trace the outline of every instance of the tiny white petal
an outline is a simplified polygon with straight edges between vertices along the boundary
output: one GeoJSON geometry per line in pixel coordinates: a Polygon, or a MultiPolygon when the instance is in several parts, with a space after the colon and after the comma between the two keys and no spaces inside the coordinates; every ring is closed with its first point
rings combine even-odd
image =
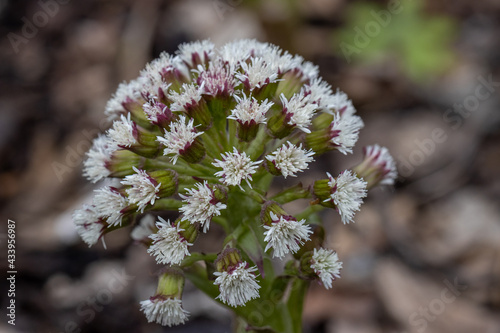
{"type": "Polygon", "coordinates": [[[113,127],[108,130],[108,135],[113,142],[117,145],[123,147],[129,147],[137,143],[136,139],[134,135],[134,128],[135,124],[133,122],[130,118],[130,114],[129,112],[126,118],[124,115],[120,115],[120,120],[113,121],[113,127]]]}
{"type": "Polygon", "coordinates": [[[198,73],[197,83],[202,93],[205,94],[215,96],[222,94],[223,95],[232,95],[234,92],[234,86],[236,85],[236,81],[234,77],[234,72],[228,68],[228,66],[222,61],[209,62],[208,70],[200,64],[197,69],[192,71],[198,73]]]}
{"type": "Polygon", "coordinates": [[[310,226],[307,224],[305,219],[298,221],[292,217],[288,216],[278,216],[272,212],[269,213],[272,220],[271,226],[264,225],[265,231],[264,233],[265,237],[264,241],[267,242],[265,251],[273,247],[273,257],[283,258],[288,252],[296,253],[304,243],[310,239],[309,235],[312,233],[310,226]]]}
{"type": "Polygon", "coordinates": [[[332,283],[336,278],[340,278],[340,270],[342,267],[342,263],[339,259],[337,253],[333,250],[321,248],[322,249],[314,249],[311,263],[311,267],[315,272],[318,276],[326,289],[330,289],[332,287],[332,283]]]}
{"type": "Polygon", "coordinates": [[[107,222],[110,226],[121,225],[122,221],[122,210],[128,206],[127,198],[123,196],[119,193],[117,189],[109,186],[104,187],[93,191],[96,193],[93,199],[93,203],[99,216],[107,218],[107,222]]]}
{"type": "Polygon", "coordinates": [[[127,192],[129,202],[138,206],[138,211],[144,212],[145,207],[149,204],[153,205],[156,199],[159,198],[158,193],[162,183],[158,183],[153,179],[152,179],[146,171],[138,169],[134,165],[133,169],[137,174],[127,175],[121,183],[123,185],[129,186],[131,187],[126,189],[126,194],[127,192]]]}
{"type": "Polygon", "coordinates": [[[364,126],[362,119],[358,116],[352,114],[346,113],[341,115],[338,113],[334,113],[334,119],[331,126],[331,131],[337,134],[333,137],[332,137],[331,141],[342,154],[352,153],[352,149],[358,140],[360,131],[364,126]]]}
{"type": "Polygon", "coordinates": [[[366,188],[367,184],[364,180],[360,179],[350,170],[345,170],[335,179],[328,173],[329,180],[328,185],[335,190],[331,195],[330,198],[325,200],[326,201],[332,200],[341,216],[343,224],[352,222],[355,212],[360,210],[360,207],[363,202],[363,198],[365,198],[367,194],[366,188]]]}
{"type": "Polygon", "coordinates": [[[372,164],[377,167],[380,168],[383,175],[383,179],[380,182],[381,185],[393,185],[398,175],[397,171],[396,164],[393,158],[386,147],[382,147],[377,144],[372,146],[368,146],[364,148],[364,153],[367,159],[370,159],[372,164]]]}
{"type": "Polygon", "coordinates": [[[104,223],[100,219],[95,209],[95,207],[87,205],[85,205],[81,208],[83,209],[75,210],[72,216],[77,232],[84,242],[91,246],[95,244],[99,239],[103,233],[103,231],[105,228],[104,223]]]}
{"type": "Polygon", "coordinates": [[[134,240],[138,241],[142,241],[146,239],[155,232],[156,229],[155,224],[155,218],[152,214],[148,214],[141,219],[137,226],[135,226],[131,233],[131,238],[134,240]]]}
{"type": "Polygon", "coordinates": [[[156,224],[158,229],[157,233],[148,236],[154,241],[147,251],[147,252],[154,256],[156,260],[159,264],[180,264],[185,257],[189,255],[188,247],[194,245],[188,242],[178,233],[185,230],[178,227],[180,226],[172,226],[171,221],[166,221],[162,218],[158,217],[159,220],[156,224]]]}
{"type": "Polygon", "coordinates": [[[226,209],[226,205],[220,202],[213,203],[214,201],[214,194],[205,180],[204,183],[199,183],[195,184],[196,188],[187,189],[187,195],[179,194],[185,204],[178,210],[184,214],[184,219],[194,223],[198,222],[202,224],[204,232],[208,231],[212,217],[221,215],[221,210],[226,209]]]}
{"type": "Polygon", "coordinates": [[[302,149],[301,144],[298,147],[287,141],[288,145],[284,144],[270,155],[266,156],[266,159],[273,163],[277,169],[279,169],[284,177],[291,176],[295,177],[297,172],[305,171],[308,167],[308,163],[314,160],[312,157],[315,153],[311,150],[302,149]]]}
{"type": "Polygon", "coordinates": [[[235,120],[242,124],[250,124],[252,121],[256,124],[265,124],[267,120],[266,118],[266,114],[269,110],[273,104],[273,102],[268,102],[267,98],[259,104],[259,103],[255,97],[247,97],[243,94],[243,98],[235,95],[234,97],[238,103],[235,107],[231,112],[231,115],[226,118],[230,119],[235,120]]]}
{"type": "Polygon", "coordinates": [[[329,113],[333,114],[334,112],[342,114],[352,115],[356,113],[356,110],[353,105],[352,102],[345,93],[337,89],[337,92],[334,94],[330,94],[323,102],[325,106],[326,110],[325,111],[329,113]]]}
{"type": "Polygon", "coordinates": [[[169,126],[169,131],[165,133],[163,137],[158,136],[156,140],[165,146],[163,155],[174,155],[170,157],[173,164],[176,164],[178,157],[181,156],[181,152],[188,146],[192,144],[196,138],[205,132],[197,132],[194,125],[194,120],[190,119],[188,123],[185,122],[186,116],[181,115],[177,121],[173,122],[169,126]]]}
{"type": "Polygon", "coordinates": [[[188,312],[182,308],[182,300],[175,298],[162,298],[157,296],[140,302],[142,311],[144,312],[148,322],[155,322],[164,326],[168,326],[170,327],[174,325],[184,324],[188,317],[189,312],[188,312]]]}
{"type": "Polygon", "coordinates": [[[201,62],[205,63],[209,61],[212,57],[214,53],[214,44],[207,40],[202,40],[204,41],[199,41],[188,43],[181,44],[177,53],[181,59],[191,67],[194,67],[193,58],[199,58],[201,62]]]}
{"type": "Polygon", "coordinates": [[[245,152],[239,153],[235,146],[233,148],[233,152],[228,152],[222,155],[222,160],[216,160],[211,164],[217,167],[224,169],[215,173],[215,176],[220,177],[220,180],[226,185],[238,185],[241,189],[241,181],[245,179],[251,189],[251,185],[249,181],[253,179],[251,175],[255,173],[258,166],[262,161],[257,161],[253,162],[246,154],[245,152]]]}
{"type": "Polygon", "coordinates": [[[168,97],[172,102],[169,108],[173,111],[186,111],[190,105],[195,105],[201,100],[204,87],[193,84],[183,84],[181,92],[172,91],[168,96],[168,97]]]}
{"type": "Polygon", "coordinates": [[[228,271],[218,272],[213,273],[217,277],[214,284],[219,286],[220,294],[217,298],[224,302],[224,303],[234,307],[243,305],[250,300],[259,297],[259,292],[260,286],[256,280],[256,276],[254,272],[258,270],[256,267],[247,268],[247,262],[241,262],[236,268],[232,268],[228,271]]]}
{"type": "Polygon", "coordinates": [[[244,83],[248,84],[251,91],[256,88],[260,88],[270,83],[276,82],[278,77],[279,68],[278,64],[266,62],[265,58],[259,57],[251,57],[251,63],[242,62],[240,65],[244,73],[238,73],[235,75],[237,79],[244,83]]]}
{"type": "Polygon", "coordinates": [[[119,114],[125,113],[125,110],[123,106],[124,103],[135,100],[140,100],[141,96],[142,85],[140,79],[136,79],[129,82],[124,82],[119,85],[116,91],[112,97],[107,103],[105,109],[105,114],[110,121],[117,119],[119,114]]]}
{"type": "Polygon", "coordinates": [[[317,108],[316,104],[310,102],[308,97],[301,93],[293,95],[290,99],[287,99],[284,94],[280,94],[280,98],[283,106],[284,112],[290,115],[290,119],[288,125],[295,126],[301,130],[306,133],[312,132],[307,128],[311,125],[311,122],[317,108]]]}
{"type": "Polygon", "coordinates": [[[111,157],[114,151],[116,151],[117,147],[107,136],[103,135],[99,135],[93,142],[91,149],[86,153],[87,158],[84,162],[84,167],[83,172],[84,176],[88,179],[93,183],[95,183],[100,180],[109,176],[110,172],[105,165],[111,161],[111,157]]]}

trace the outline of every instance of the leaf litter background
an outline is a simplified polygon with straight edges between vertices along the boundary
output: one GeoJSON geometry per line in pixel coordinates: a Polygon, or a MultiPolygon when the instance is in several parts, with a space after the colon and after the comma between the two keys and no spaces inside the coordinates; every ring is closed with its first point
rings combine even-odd
{"type": "MultiPolygon", "coordinates": [[[[106,236],[107,251],[100,245],[88,249],[74,233],[70,212],[91,198],[93,187],[81,177],[81,162],[93,136],[107,128],[102,109],[120,81],[136,77],[143,66],[162,51],[175,52],[179,43],[209,37],[216,45],[243,36],[271,42],[318,64],[323,78],[349,94],[366,124],[354,154],[346,157],[333,153],[319,159],[304,178],[305,183],[327,171],[336,173],[360,161],[362,145],[378,142],[389,147],[403,174],[395,188],[373,190],[353,224],[344,226],[334,211],[323,214],[328,233],[328,244],[339,252],[345,268],[331,291],[312,283],[305,305],[304,332],[353,333],[412,332],[477,332],[500,333],[500,177],[499,87],[467,117],[445,118],[446,111],[475,93],[479,76],[500,80],[500,3],[493,1],[409,1],[376,36],[347,62],[340,48],[341,41],[355,46],[355,28],[374,20],[369,11],[387,9],[385,1],[308,0],[294,1],[225,1],[213,1],[107,0],[69,1],[27,44],[20,44],[17,54],[7,38],[9,32],[21,34],[23,16],[31,19],[40,8],[37,1],[0,1],[1,34],[0,55],[0,192],[2,228],[1,272],[6,272],[5,227],[8,218],[17,221],[17,326],[7,325],[4,313],[0,325],[1,332],[65,332],[73,321],[78,332],[230,332],[231,314],[187,284],[183,300],[192,317],[187,325],[169,329],[146,323],[137,303],[152,294],[156,283],[153,273],[157,268],[143,248],[131,243],[127,230],[106,236]],[[88,300],[106,289],[114,273],[125,270],[132,278],[122,290],[89,312],[88,300]],[[457,280],[467,288],[442,310],[438,305],[445,282],[457,280]],[[423,319],[418,310],[433,305],[436,313],[425,327],[412,325],[409,318],[423,319]],[[429,154],[417,142],[428,142],[434,130],[443,130],[447,140],[428,146],[429,154]],[[58,176],[53,167],[67,166],[58,176]]],[[[201,247],[217,252],[223,239],[216,227],[200,239],[201,247]]],[[[1,279],[2,309],[6,307],[7,280],[1,279]]]]}

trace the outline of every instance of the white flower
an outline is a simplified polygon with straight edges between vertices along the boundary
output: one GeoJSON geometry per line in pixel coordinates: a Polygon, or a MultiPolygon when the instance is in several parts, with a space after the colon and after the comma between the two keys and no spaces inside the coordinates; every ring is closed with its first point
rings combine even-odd
{"type": "Polygon", "coordinates": [[[121,147],[129,147],[137,143],[134,133],[135,124],[130,118],[130,114],[129,112],[126,118],[124,115],[120,115],[120,120],[113,121],[113,127],[108,130],[108,135],[113,142],[117,145],[121,147]]]}
{"type": "Polygon", "coordinates": [[[168,109],[169,108],[165,105],[156,101],[156,100],[153,99],[148,102],[143,104],[143,109],[146,116],[152,123],[157,123],[159,119],[159,116],[164,116],[168,109]]]}
{"type": "Polygon", "coordinates": [[[134,240],[138,241],[142,241],[146,239],[155,232],[156,227],[155,226],[155,218],[153,215],[149,214],[145,216],[144,216],[137,225],[132,231],[131,234],[131,238],[134,240]]]}
{"type": "Polygon", "coordinates": [[[178,210],[184,214],[184,218],[192,223],[200,222],[203,226],[203,231],[206,232],[209,228],[211,220],[214,216],[219,216],[221,210],[226,209],[226,205],[215,200],[213,192],[204,180],[204,183],[198,183],[194,185],[198,188],[187,189],[188,195],[179,194],[185,204],[178,210]]]}
{"type": "Polygon", "coordinates": [[[202,93],[204,88],[203,86],[198,86],[194,84],[183,84],[181,92],[172,91],[168,96],[172,103],[169,108],[173,111],[186,111],[190,106],[195,105],[199,102],[202,97],[202,93]]]}
{"type": "Polygon", "coordinates": [[[312,157],[315,153],[311,150],[307,151],[303,149],[301,143],[298,147],[287,141],[288,145],[284,144],[270,155],[266,156],[266,159],[273,163],[277,169],[281,172],[284,177],[291,176],[295,177],[297,172],[300,172],[308,168],[308,163],[314,160],[312,157]]]}
{"type": "Polygon", "coordinates": [[[210,60],[214,53],[214,44],[207,40],[202,40],[204,41],[199,41],[188,43],[181,44],[177,53],[182,60],[191,67],[196,67],[196,63],[205,63],[210,60]]]}
{"type": "Polygon", "coordinates": [[[382,180],[380,182],[381,185],[394,185],[395,180],[398,176],[395,162],[393,158],[386,147],[382,147],[377,144],[371,146],[367,146],[364,148],[364,152],[366,159],[370,159],[372,164],[378,168],[379,168],[383,176],[382,180]]]}
{"type": "Polygon", "coordinates": [[[222,155],[222,160],[216,160],[211,164],[224,170],[215,173],[215,176],[220,177],[220,180],[226,185],[238,185],[242,189],[241,184],[240,186],[242,180],[246,180],[247,184],[251,188],[249,180],[253,180],[251,175],[255,173],[258,166],[262,161],[258,161],[254,162],[247,156],[245,152],[239,153],[235,146],[233,148],[233,152],[228,152],[222,155]]]}
{"type": "Polygon", "coordinates": [[[149,236],[154,241],[147,251],[147,252],[154,256],[156,260],[159,264],[180,264],[185,257],[189,255],[188,246],[194,245],[188,242],[178,233],[185,230],[180,228],[178,224],[175,228],[169,221],[165,221],[162,217],[157,218],[161,221],[157,221],[156,225],[158,229],[158,232],[149,236]]]}
{"type": "Polygon", "coordinates": [[[245,262],[241,262],[236,268],[232,268],[228,271],[218,272],[213,273],[217,277],[214,284],[219,286],[220,295],[216,297],[226,304],[234,307],[243,305],[251,299],[259,298],[259,294],[258,290],[261,288],[256,281],[256,276],[254,272],[258,269],[255,267],[247,268],[248,264],[245,262]]]}
{"type": "Polygon", "coordinates": [[[293,253],[297,252],[304,243],[310,239],[309,236],[312,232],[309,225],[305,223],[305,219],[298,221],[290,216],[278,216],[272,212],[269,213],[272,220],[271,226],[264,225],[264,228],[268,230],[264,232],[265,237],[264,241],[267,242],[265,250],[266,251],[272,247],[274,251],[272,256],[282,258],[289,252],[293,253]]]}
{"type": "Polygon", "coordinates": [[[142,85],[139,79],[128,82],[124,82],[119,85],[117,90],[112,97],[107,103],[105,109],[105,114],[110,121],[115,120],[119,114],[124,113],[125,111],[123,104],[141,98],[141,93],[142,85]]]}
{"type": "Polygon", "coordinates": [[[246,61],[249,57],[260,57],[265,54],[272,50],[271,44],[265,43],[260,42],[254,39],[245,39],[241,40],[238,40],[225,44],[219,51],[220,56],[224,61],[228,63],[232,70],[236,70],[240,67],[241,63],[246,61]]]}
{"type": "Polygon", "coordinates": [[[351,115],[357,112],[351,101],[345,93],[337,89],[337,92],[334,94],[330,94],[327,99],[323,100],[326,107],[325,111],[331,114],[334,114],[334,112],[339,113],[342,115],[346,114],[351,115]]]}
{"type": "Polygon", "coordinates": [[[255,97],[247,97],[243,94],[243,98],[235,95],[234,97],[238,103],[235,107],[231,112],[231,115],[226,118],[229,119],[235,120],[242,124],[248,125],[253,124],[265,124],[267,120],[266,118],[266,114],[269,110],[273,104],[273,102],[268,102],[267,98],[259,104],[259,103],[255,97]]]}
{"type": "Polygon", "coordinates": [[[330,289],[332,287],[332,283],[336,278],[340,278],[340,270],[342,267],[342,262],[340,261],[336,252],[330,249],[320,248],[322,249],[314,249],[314,251],[311,262],[311,267],[320,279],[326,289],[330,289]]]}
{"type": "Polygon", "coordinates": [[[196,138],[205,132],[197,132],[193,124],[194,120],[191,118],[187,124],[185,122],[186,116],[181,115],[177,121],[173,122],[169,125],[169,131],[165,133],[163,137],[159,136],[157,137],[157,141],[164,145],[166,147],[163,154],[166,155],[174,154],[170,158],[173,164],[176,164],[178,157],[181,156],[182,152],[188,148],[192,144],[196,138]]]}
{"type": "Polygon", "coordinates": [[[301,93],[305,95],[311,102],[317,104],[319,108],[330,113],[332,113],[328,108],[329,103],[331,103],[332,97],[332,87],[325,81],[318,77],[319,78],[312,79],[309,84],[304,85],[301,90],[301,93]]]}
{"type": "Polygon", "coordinates": [[[204,69],[206,68],[199,64],[197,70],[192,71],[198,73],[198,77],[196,81],[201,88],[202,93],[214,96],[223,95],[231,95],[234,93],[235,79],[232,71],[221,61],[214,61],[210,62],[208,70],[204,69]]]}
{"type": "Polygon", "coordinates": [[[96,209],[98,216],[107,218],[107,222],[110,226],[121,225],[122,221],[122,210],[128,206],[127,198],[121,195],[117,189],[109,186],[104,187],[93,191],[96,193],[93,199],[93,203],[96,209]]]}
{"type": "Polygon", "coordinates": [[[362,203],[367,194],[366,188],[367,184],[364,180],[358,178],[349,170],[345,170],[335,179],[328,173],[329,180],[328,184],[334,191],[329,198],[324,202],[332,200],[341,216],[343,224],[352,222],[355,212],[359,210],[362,203]]]}
{"type": "Polygon", "coordinates": [[[289,115],[290,115],[290,119],[287,125],[295,126],[301,130],[306,133],[312,132],[307,128],[311,125],[312,116],[313,118],[316,108],[317,110],[317,105],[310,103],[308,98],[301,93],[293,95],[288,101],[283,92],[280,96],[281,101],[283,106],[283,111],[289,115]]]}
{"type": "Polygon", "coordinates": [[[175,298],[169,298],[160,296],[156,296],[140,302],[142,311],[144,312],[148,322],[155,322],[164,326],[168,326],[170,327],[174,325],[184,324],[188,317],[189,312],[182,308],[182,300],[175,298]]]}
{"type": "Polygon", "coordinates": [[[109,176],[110,172],[106,165],[111,161],[111,156],[117,148],[115,144],[105,135],[99,135],[93,142],[92,148],[86,153],[87,157],[83,164],[84,164],[83,175],[93,183],[95,183],[100,180],[109,176]]]}
{"type": "Polygon", "coordinates": [[[244,73],[237,73],[235,76],[251,90],[256,88],[260,88],[270,83],[276,82],[278,77],[279,68],[278,64],[266,62],[263,57],[252,57],[250,64],[243,62],[240,65],[244,73]]]}
{"type": "Polygon", "coordinates": [[[331,126],[331,132],[335,134],[332,138],[331,141],[336,147],[338,151],[345,155],[348,153],[352,153],[352,149],[358,140],[359,136],[359,132],[364,126],[362,119],[358,116],[352,114],[346,113],[341,115],[338,113],[334,113],[334,119],[331,126]]]}
{"type": "Polygon", "coordinates": [[[157,194],[161,186],[161,183],[157,183],[146,171],[138,169],[133,165],[133,170],[137,173],[135,174],[126,176],[122,182],[121,180],[121,185],[131,186],[125,190],[128,195],[129,202],[138,206],[138,211],[144,212],[144,208],[149,204],[153,205],[156,199],[160,197],[157,194]]]}
{"type": "Polygon", "coordinates": [[[72,216],[77,232],[84,242],[91,246],[97,243],[102,234],[105,227],[103,222],[100,219],[94,207],[87,205],[83,205],[82,209],[75,210],[72,216]]]}

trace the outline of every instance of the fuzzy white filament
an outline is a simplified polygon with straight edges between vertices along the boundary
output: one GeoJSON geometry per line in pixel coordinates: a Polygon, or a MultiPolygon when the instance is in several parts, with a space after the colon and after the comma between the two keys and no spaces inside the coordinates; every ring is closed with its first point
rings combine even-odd
{"type": "Polygon", "coordinates": [[[287,141],[288,145],[284,144],[270,155],[266,156],[266,159],[273,163],[277,169],[281,172],[284,177],[291,176],[295,177],[297,173],[303,171],[308,168],[308,164],[314,160],[312,157],[315,153],[311,150],[302,149],[301,143],[298,147],[287,141]]]}
{"type": "Polygon", "coordinates": [[[224,302],[224,303],[234,307],[243,305],[250,300],[259,297],[259,293],[260,285],[257,283],[255,271],[257,271],[256,267],[247,268],[248,264],[245,262],[241,262],[237,267],[228,269],[230,271],[216,272],[213,274],[217,277],[214,284],[219,286],[220,294],[217,298],[224,302]]]}
{"type": "Polygon", "coordinates": [[[134,166],[133,169],[136,173],[136,174],[126,176],[122,182],[121,180],[121,185],[131,186],[125,190],[128,195],[129,202],[138,206],[138,211],[144,212],[145,207],[149,204],[153,205],[156,199],[159,198],[158,194],[161,184],[156,182],[146,171],[138,169],[134,166]]]}
{"type": "Polygon", "coordinates": [[[149,236],[153,241],[147,252],[154,256],[157,262],[161,264],[180,264],[185,257],[189,255],[188,247],[193,245],[187,242],[179,233],[184,230],[178,226],[174,226],[169,222],[160,217],[157,218],[161,221],[156,222],[156,227],[158,228],[158,232],[149,236]]]}
{"type": "Polygon", "coordinates": [[[319,250],[314,248],[314,250],[311,262],[311,267],[319,277],[322,283],[326,289],[330,289],[332,287],[332,283],[336,278],[340,278],[340,270],[342,267],[342,262],[340,261],[336,252],[329,249],[321,248],[319,250]]]}
{"type": "Polygon", "coordinates": [[[264,225],[265,231],[264,233],[265,237],[264,241],[267,243],[265,251],[273,247],[273,257],[283,258],[289,252],[294,253],[298,251],[305,241],[310,240],[309,236],[312,232],[310,226],[307,224],[305,219],[298,221],[292,217],[288,216],[279,216],[270,211],[270,215],[272,222],[270,226],[264,225]]]}
{"type": "Polygon", "coordinates": [[[367,189],[366,191],[367,184],[364,180],[360,179],[350,170],[344,170],[335,180],[328,172],[329,181],[328,185],[335,190],[331,195],[330,198],[325,200],[326,201],[332,200],[341,216],[342,222],[345,224],[353,221],[354,214],[359,210],[362,203],[367,194],[367,189]]]}
{"type": "Polygon", "coordinates": [[[166,155],[174,155],[170,157],[173,164],[176,164],[178,158],[183,152],[186,149],[192,144],[197,137],[203,134],[203,132],[197,132],[193,124],[194,120],[190,119],[188,123],[186,123],[186,117],[181,115],[177,121],[171,123],[169,127],[169,131],[165,133],[163,137],[159,135],[156,140],[165,146],[163,154],[166,155]]]}
{"type": "Polygon", "coordinates": [[[155,322],[164,326],[168,326],[170,327],[174,325],[184,324],[188,317],[189,312],[188,312],[182,308],[182,300],[175,298],[168,298],[152,297],[151,299],[142,301],[140,302],[141,308],[147,318],[148,322],[155,322]]]}
{"type": "Polygon", "coordinates": [[[250,188],[252,187],[249,181],[253,179],[251,175],[255,173],[258,166],[262,161],[257,161],[253,162],[246,154],[245,152],[241,153],[234,147],[232,152],[228,152],[222,155],[222,160],[216,160],[212,164],[216,167],[224,169],[215,173],[215,176],[220,177],[220,180],[226,185],[238,185],[242,190],[241,181],[245,180],[250,188]]]}
{"type": "Polygon", "coordinates": [[[203,231],[207,232],[209,228],[211,220],[214,216],[220,216],[220,211],[226,208],[225,204],[216,201],[213,193],[205,180],[204,183],[199,183],[195,184],[196,188],[187,189],[187,195],[179,194],[185,203],[179,210],[184,214],[184,218],[192,223],[200,222],[203,227],[203,231]]]}

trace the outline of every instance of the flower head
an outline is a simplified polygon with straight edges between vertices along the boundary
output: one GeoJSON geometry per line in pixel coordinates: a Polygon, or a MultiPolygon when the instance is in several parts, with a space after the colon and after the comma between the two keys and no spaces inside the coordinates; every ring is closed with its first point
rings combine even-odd
{"type": "Polygon", "coordinates": [[[238,73],[234,76],[241,81],[248,90],[253,90],[257,88],[261,88],[270,83],[276,82],[278,77],[279,70],[278,63],[266,61],[263,57],[252,57],[250,63],[245,62],[239,63],[244,73],[238,73]]]}
{"type": "Polygon", "coordinates": [[[212,57],[214,53],[214,44],[207,40],[190,43],[185,43],[179,46],[178,54],[180,57],[189,67],[194,68],[201,64],[206,64],[212,57]]]}
{"type": "Polygon", "coordinates": [[[296,127],[306,133],[310,133],[309,126],[311,125],[311,121],[317,108],[315,104],[310,102],[308,98],[301,93],[293,96],[288,100],[283,93],[280,97],[283,107],[283,111],[286,115],[288,120],[288,125],[296,127]]]}
{"type": "Polygon", "coordinates": [[[227,270],[220,272],[216,272],[213,274],[217,277],[214,284],[219,286],[220,294],[217,298],[224,302],[224,303],[234,307],[243,305],[250,300],[259,297],[259,291],[260,287],[256,280],[256,274],[254,273],[258,269],[255,267],[249,267],[246,262],[242,262],[237,265],[232,267],[227,270]]]}
{"type": "Polygon", "coordinates": [[[340,270],[342,267],[342,263],[339,259],[337,254],[335,251],[328,249],[323,248],[319,249],[314,249],[311,261],[311,267],[319,278],[326,289],[330,289],[332,287],[332,283],[336,278],[340,278],[340,270]]]}
{"type": "Polygon", "coordinates": [[[312,157],[315,153],[311,150],[307,150],[303,149],[301,143],[298,147],[287,141],[288,145],[284,144],[270,155],[266,156],[266,158],[277,170],[281,174],[286,178],[287,176],[291,176],[295,177],[297,172],[301,172],[308,168],[309,163],[314,160],[312,157]]]}
{"type": "Polygon", "coordinates": [[[149,299],[140,302],[141,308],[149,322],[155,322],[164,326],[168,326],[170,327],[174,325],[184,324],[188,317],[189,312],[183,309],[181,300],[176,298],[171,298],[159,295],[158,296],[154,296],[149,299]]]}
{"type": "Polygon", "coordinates": [[[376,144],[372,146],[367,146],[363,148],[364,156],[364,161],[358,166],[355,169],[358,175],[367,181],[369,187],[372,187],[378,184],[381,185],[393,185],[397,177],[397,170],[395,162],[393,158],[386,147],[382,147],[376,144]]]}
{"type": "Polygon", "coordinates": [[[93,142],[92,147],[87,153],[87,158],[84,162],[84,168],[83,172],[84,176],[88,179],[93,183],[95,183],[100,180],[109,176],[111,171],[107,167],[107,165],[110,161],[112,157],[113,152],[117,149],[116,145],[105,135],[99,135],[93,142]]]}
{"type": "Polygon", "coordinates": [[[359,131],[364,127],[364,124],[360,117],[346,112],[343,114],[337,113],[334,115],[334,119],[331,125],[330,131],[332,136],[331,143],[343,154],[352,153],[352,149],[356,143],[358,139],[359,135],[359,131]]]}
{"type": "Polygon", "coordinates": [[[180,264],[185,257],[189,255],[188,247],[193,245],[192,243],[188,243],[186,239],[180,234],[185,229],[181,229],[179,225],[173,226],[170,221],[166,221],[162,218],[158,217],[159,221],[156,222],[156,227],[158,228],[158,232],[149,236],[153,241],[147,252],[153,255],[158,263],[163,264],[180,264]]]}
{"type": "Polygon", "coordinates": [[[126,176],[121,184],[131,187],[126,189],[126,193],[128,194],[128,198],[129,202],[133,204],[137,204],[138,208],[141,212],[144,212],[145,207],[149,204],[153,205],[156,199],[159,198],[158,193],[161,187],[161,183],[157,183],[155,179],[150,176],[146,171],[138,169],[134,165],[133,170],[137,173],[135,174],[126,176]]]}
{"type": "Polygon", "coordinates": [[[335,205],[341,217],[344,224],[352,222],[355,212],[359,210],[362,203],[367,194],[366,188],[367,184],[364,180],[360,179],[350,170],[344,170],[335,180],[328,172],[327,175],[329,179],[328,185],[331,189],[331,193],[330,197],[324,201],[332,201],[335,205]]]}
{"type": "Polygon", "coordinates": [[[85,243],[89,244],[89,247],[97,243],[97,242],[104,232],[106,227],[106,223],[99,217],[94,207],[89,205],[85,205],[80,209],[75,211],[72,216],[77,232],[85,243]]]}
{"type": "Polygon", "coordinates": [[[298,221],[291,216],[282,215],[278,216],[271,211],[270,214],[272,221],[271,225],[263,225],[266,230],[264,233],[265,237],[264,241],[267,243],[265,250],[266,251],[272,247],[274,251],[272,256],[282,258],[289,252],[294,253],[298,251],[305,241],[309,240],[309,236],[312,232],[310,226],[307,224],[305,219],[298,221]]]}
{"type": "Polygon", "coordinates": [[[208,231],[212,217],[221,215],[221,210],[225,209],[227,206],[221,202],[215,197],[214,192],[208,185],[206,181],[195,184],[196,188],[187,189],[187,195],[179,194],[185,203],[179,210],[184,214],[184,218],[192,223],[200,222],[203,227],[204,232],[208,231]]]}
{"type": "Polygon", "coordinates": [[[164,155],[174,155],[170,157],[173,164],[177,162],[178,157],[184,155],[191,148],[197,137],[203,134],[203,132],[197,132],[193,124],[194,120],[190,119],[186,124],[186,117],[181,115],[177,121],[171,123],[168,131],[162,136],[157,136],[157,141],[158,141],[165,146],[164,155]]]}
{"type": "Polygon", "coordinates": [[[259,104],[259,103],[255,97],[247,97],[244,94],[242,98],[238,96],[234,96],[238,103],[235,108],[231,111],[231,115],[226,118],[230,119],[235,120],[242,124],[246,125],[255,124],[265,124],[267,120],[266,118],[266,114],[269,110],[273,104],[266,99],[259,104]]]}
{"type": "Polygon", "coordinates": [[[93,199],[93,204],[99,217],[107,218],[107,223],[111,226],[121,225],[122,221],[123,214],[123,210],[128,207],[128,202],[127,198],[122,195],[119,190],[110,186],[106,186],[95,191],[95,195],[93,199]]]}
{"type": "Polygon", "coordinates": [[[119,120],[114,121],[112,128],[108,130],[108,134],[110,138],[117,146],[124,147],[129,147],[136,144],[137,142],[135,135],[136,130],[136,126],[134,122],[130,119],[130,112],[127,116],[121,115],[119,120]]]}
{"type": "Polygon", "coordinates": [[[246,154],[245,152],[241,153],[234,147],[232,152],[228,152],[222,155],[222,160],[216,160],[212,164],[217,167],[224,169],[215,173],[215,176],[220,177],[222,182],[226,185],[237,185],[241,188],[241,181],[245,180],[250,188],[251,188],[250,180],[252,180],[252,174],[256,173],[257,165],[263,161],[257,161],[253,162],[246,154]]]}

